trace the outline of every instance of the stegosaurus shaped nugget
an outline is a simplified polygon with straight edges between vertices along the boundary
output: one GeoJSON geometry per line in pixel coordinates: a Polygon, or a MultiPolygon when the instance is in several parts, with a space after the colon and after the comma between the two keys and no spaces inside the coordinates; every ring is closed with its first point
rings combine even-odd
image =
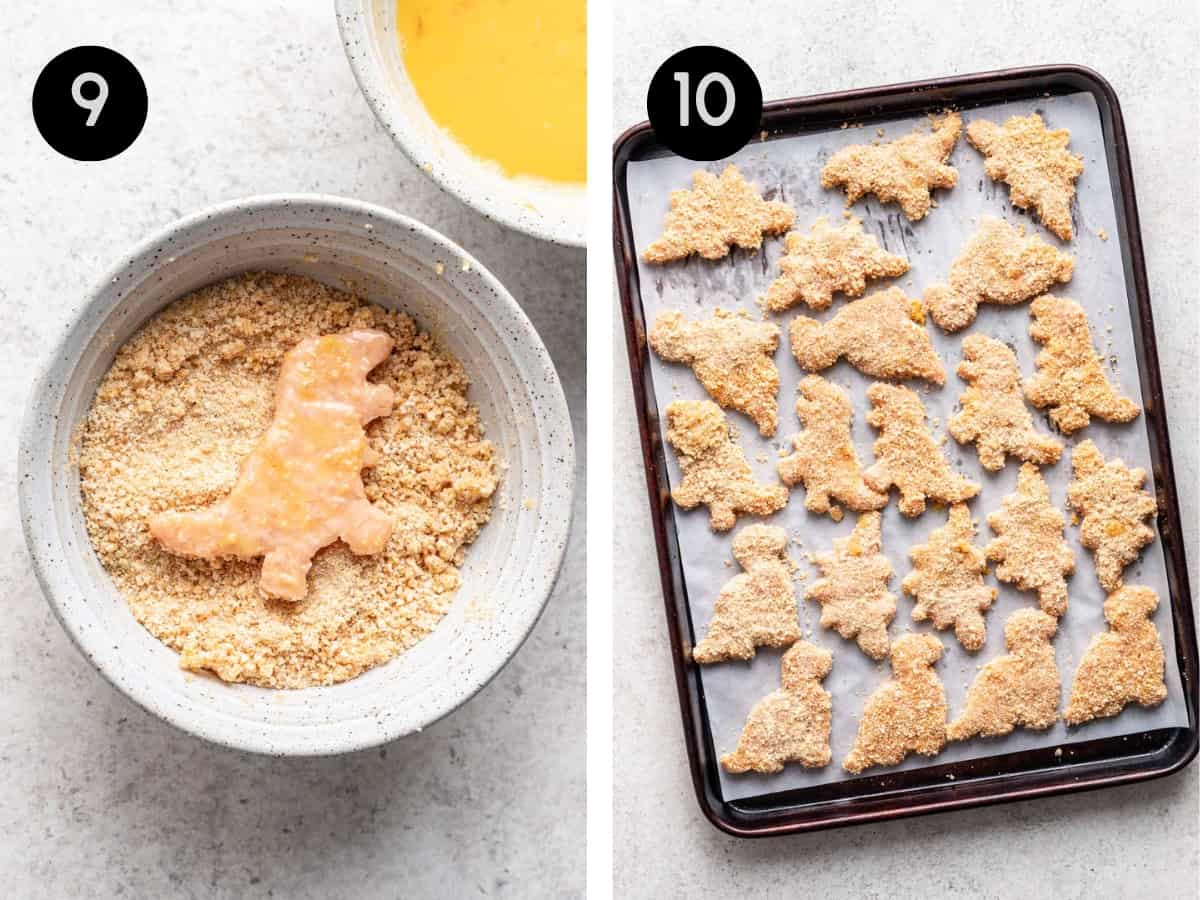
{"type": "Polygon", "coordinates": [[[967,140],[985,155],[985,172],[991,179],[1009,183],[1011,204],[1021,208],[1033,207],[1044,225],[1063,240],[1071,240],[1074,232],[1069,206],[1075,194],[1075,180],[1084,172],[1083,158],[1067,151],[1070,135],[1067,129],[1048,130],[1041,116],[1037,113],[1027,116],[1012,116],[1001,127],[986,119],[972,120],[967,129],[967,140]]]}
{"type": "Polygon", "coordinates": [[[872,408],[868,416],[868,423],[881,432],[874,445],[876,462],[864,472],[864,482],[874,490],[886,493],[894,486],[901,492],[898,507],[904,515],[912,517],[924,513],[927,499],[945,503],[963,502],[979,493],[980,485],[955,472],[925,427],[925,409],[918,395],[908,388],[875,382],[866,392],[872,408]]]}
{"type": "Polygon", "coordinates": [[[757,702],[747,718],[735,752],[721,756],[721,765],[730,773],[773,773],[781,771],[786,763],[799,761],[804,767],[818,768],[827,765],[831,758],[830,743],[832,701],[830,693],[820,685],[831,669],[832,656],[827,650],[803,641],[794,644],[782,657],[782,687],[757,702]]]}
{"type": "Polygon", "coordinates": [[[1033,405],[1041,409],[1050,408],[1049,417],[1062,432],[1070,434],[1088,425],[1092,416],[1111,422],[1123,423],[1133,420],[1140,412],[1140,407],[1130,399],[1120,395],[1104,376],[1100,360],[1094,351],[1085,311],[1076,301],[1044,294],[1031,303],[1032,324],[1029,335],[1043,347],[1036,359],[1037,373],[1025,383],[1025,394],[1033,405]]]}
{"type": "Polygon", "coordinates": [[[850,145],[834,154],[822,170],[821,183],[823,188],[845,187],[848,205],[868,193],[874,193],[882,203],[897,201],[909,221],[921,220],[932,206],[931,193],[934,188],[953,188],[957,181],[957,171],[946,163],[961,133],[962,123],[959,114],[952,112],[933,120],[931,133],[916,132],[884,145],[850,145]]]}
{"type": "Polygon", "coordinates": [[[231,495],[202,510],[161,512],[150,519],[149,528],[154,537],[172,553],[210,559],[229,556],[245,559],[264,556],[259,586],[269,595],[291,601],[301,600],[307,592],[306,578],[316,551],[340,538],[357,555],[379,554],[391,538],[392,518],[371,504],[365,492],[360,471],[376,461],[363,429],[368,422],[390,413],[394,399],[391,388],[366,381],[367,374],[389,356],[394,340],[383,332],[364,329],[303,340],[284,357],[276,390],[273,421],[241,468],[231,495]]]}
{"type": "Polygon", "coordinates": [[[986,636],[984,614],[992,605],[997,595],[996,589],[983,584],[987,568],[984,552],[972,545],[976,532],[969,510],[965,504],[955,504],[949,510],[948,524],[931,532],[926,544],[913,546],[909,552],[914,568],[902,581],[902,590],[917,599],[912,614],[914,621],[932,620],[934,627],[940,630],[953,627],[959,643],[970,652],[982,648],[986,636]]]}
{"type": "Polygon", "coordinates": [[[732,442],[726,417],[717,405],[709,401],[675,401],[667,406],[668,440],[678,452],[682,481],[672,492],[672,498],[681,509],[690,510],[703,503],[709,507],[711,529],[725,532],[734,526],[739,512],[766,517],[782,508],[787,504],[788,490],[784,485],[763,485],[757,482],[741,448],[732,442]]]}
{"type": "Polygon", "coordinates": [[[987,516],[988,525],[997,536],[985,549],[988,561],[999,564],[995,570],[996,577],[1022,590],[1037,591],[1041,610],[1058,618],[1066,612],[1068,600],[1066,577],[1075,571],[1074,555],[1064,539],[1065,517],[1050,501],[1049,489],[1035,465],[1024,463],[1019,471],[1016,491],[1003,497],[1001,508],[987,516]]]}
{"type": "Polygon", "coordinates": [[[924,325],[924,311],[921,302],[908,298],[899,287],[876,292],[844,307],[824,324],[802,315],[793,320],[789,333],[792,352],[799,365],[810,372],[829,368],[842,356],[862,373],[876,378],[901,379],[920,378],[937,385],[945,384],[945,371],[924,325]]]}
{"type": "Polygon", "coordinates": [[[649,344],[664,361],[689,364],[708,393],[719,405],[745,413],[754,421],[763,436],[773,436],[777,427],[777,394],[780,376],[772,358],[779,344],[780,331],[777,325],[753,320],[745,312],[728,312],[718,308],[710,320],[688,321],[682,313],[672,310],[659,313],[649,337],[649,344]]]}
{"type": "Polygon", "coordinates": [[[1014,306],[1036,297],[1057,282],[1068,282],[1073,274],[1074,261],[1072,256],[1062,252],[1034,235],[1025,236],[1021,230],[999,219],[987,217],[951,266],[947,284],[931,285],[924,293],[925,306],[936,324],[944,330],[952,332],[961,330],[975,320],[980,302],[1014,306]]]}
{"type": "Polygon", "coordinates": [[[752,659],[758,646],[785,647],[801,637],[792,571],[786,554],[787,534],[783,528],[763,525],[750,525],[737,532],[732,543],[733,556],[745,571],[733,577],[722,589],[715,603],[714,614],[705,637],[693,650],[693,657],[697,663],[705,664],[734,659],[752,659]]]}
{"type": "Polygon", "coordinates": [[[1073,479],[1067,487],[1067,504],[1081,515],[1080,536],[1083,546],[1094,552],[1098,579],[1104,590],[1111,592],[1121,587],[1123,569],[1136,558],[1141,549],[1153,541],[1155,534],[1143,521],[1155,515],[1158,507],[1154,497],[1143,489],[1147,474],[1140,468],[1129,469],[1121,459],[1106,461],[1093,441],[1087,440],[1076,447],[1072,454],[1073,479]]]}
{"type": "Polygon", "coordinates": [[[790,487],[802,482],[806,492],[805,507],[811,512],[830,515],[836,522],[842,519],[842,510],[833,501],[839,501],[854,511],[878,510],[887,504],[888,494],[875,491],[866,486],[851,437],[852,406],[844,391],[819,376],[811,375],[800,381],[795,411],[805,429],[793,438],[794,451],[779,461],[777,468],[782,481],[790,487]]]}
{"type": "Polygon", "coordinates": [[[735,165],[728,165],[719,177],[703,169],[693,174],[693,189],[672,191],[662,236],[646,248],[642,258],[648,263],[664,263],[685,258],[694,253],[711,260],[725,257],[732,246],[754,251],[760,247],[764,235],[783,234],[792,226],[795,216],[792,208],[778,201],[765,201],[753,185],[746,181],[735,165]]]}
{"type": "Polygon", "coordinates": [[[896,598],[886,590],[893,573],[891,563],[881,552],[881,517],[877,511],[860,515],[853,532],[847,537],[835,539],[833,551],[814,554],[813,560],[823,576],[808,587],[805,597],[822,605],[820,621],[822,627],[835,629],[844,639],[857,639],[858,646],[870,657],[877,660],[886,657],[889,651],[888,627],[896,613],[896,598]]]}
{"type": "Polygon", "coordinates": [[[1004,343],[980,334],[970,334],[962,341],[963,359],[957,368],[957,374],[971,385],[960,396],[961,411],[948,420],[947,430],[958,443],[975,442],[980,462],[988,470],[997,471],[1003,468],[1008,453],[1028,463],[1055,464],[1062,454],[1062,443],[1048,436],[1040,434],[1034,429],[1031,415],[1025,405],[1016,355],[1004,343]]]}
{"type": "Polygon", "coordinates": [[[831,227],[826,217],[820,217],[813,225],[809,233],[789,232],[786,238],[786,251],[777,264],[781,273],[758,302],[766,311],[777,312],[788,310],[802,301],[815,311],[830,307],[835,291],[852,298],[864,294],[867,279],[898,277],[909,270],[909,262],[880,248],[874,236],[863,231],[861,220],[854,218],[839,227],[831,227]]]}

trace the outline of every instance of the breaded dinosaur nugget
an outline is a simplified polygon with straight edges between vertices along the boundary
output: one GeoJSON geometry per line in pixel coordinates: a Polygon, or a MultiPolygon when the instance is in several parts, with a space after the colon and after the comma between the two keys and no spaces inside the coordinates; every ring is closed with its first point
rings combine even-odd
{"type": "Polygon", "coordinates": [[[1156,514],[1157,506],[1154,496],[1142,489],[1147,475],[1142,468],[1129,469],[1121,459],[1106,461],[1092,440],[1087,440],[1075,447],[1072,454],[1073,478],[1067,488],[1067,504],[1081,515],[1080,530],[1081,544],[1094,553],[1098,579],[1104,590],[1111,592],[1121,588],[1123,569],[1136,559],[1141,549],[1153,541],[1156,533],[1143,522],[1156,514]]]}
{"type": "Polygon", "coordinates": [[[1075,571],[1074,555],[1064,539],[1065,517],[1050,501],[1049,489],[1035,465],[1024,463],[1019,471],[1016,491],[1003,497],[1001,508],[987,516],[988,525],[997,536],[985,549],[988,561],[999,564],[994,572],[997,578],[1022,590],[1036,591],[1042,611],[1059,618],[1066,612],[1068,599],[1065,577],[1075,571]]]}
{"type": "Polygon", "coordinates": [[[825,216],[815,221],[808,235],[794,231],[787,234],[785,254],[777,262],[781,273],[758,301],[763,310],[775,312],[788,310],[802,301],[815,311],[830,307],[835,291],[850,297],[859,297],[864,293],[867,279],[898,277],[909,270],[909,262],[880,248],[874,236],[864,232],[860,219],[854,218],[839,227],[831,227],[825,216]]]}
{"type": "Polygon", "coordinates": [[[881,517],[877,511],[860,515],[853,532],[847,537],[835,539],[833,551],[814,554],[812,559],[823,575],[808,587],[805,597],[822,605],[820,623],[822,627],[834,629],[844,639],[856,639],[860,649],[870,657],[877,660],[887,657],[889,650],[888,626],[895,617],[896,599],[886,588],[894,572],[891,563],[881,552],[881,517]]]}
{"type": "Polygon", "coordinates": [[[979,304],[1015,305],[1034,298],[1056,283],[1069,281],[1073,274],[1074,258],[1033,235],[1025,236],[1023,231],[1000,219],[986,218],[951,265],[947,284],[936,284],[927,288],[924,294],[925,307],[937,325],[947,332],[958,331],[975,321],[979,304]]]}
{"type": "Polygon", "coordinates": [[[902,581],[902,590],[917,600],[911,615],[916,622],[931,620],[937,630],[953,627],[958,641],[966,650],[974,652],[982,647],[986,638],[984,615],[996,598],[997,590],[984,584],[987,567],[984,552],[972,545],[976,531],[966,504],[955,504],[949,509],[948,524],[931,532],[926,544],[913,546],[909,552],[914,568],[902,581]]]}
{"type": "Polygon", "coordinates": [[[1032,302],[1030,310],[1034,320],[1029,330],[1032,338],[1044,346],[1036,358],[1037,373],[1025,382],[1025,393],[1030,402],[1040,409],[1050,408],[1050,418],[1061,431],[1070,434],[1088,425],[1092,416],[1111,422],[1123,423],[1133,420],[1141,411],[1137,404],[1118,393],[1105,377],[1100,359],[1094,351],[1085,311],[1076,301],[1044,294],[1032,302]]]}
{"type": "Polygon", "coordinates": [[[991,179],[1009,184],[1011,204],[1024,209],[1033,208],[1045,226],[1063,240],[1069,240],[1074,236],[1070,205],[1075,193],[1075,180],[1084,172],[1083,158],[1067,151],[1070,135],[1067,129],[1048,130],[1041,116],[1036,113],[1029,116],[1012,116],[1001,127],[985,119],[974,120],[967,127],[967,140],[985,155],[985,172],[991,179]]]}
{"type": "Polygon", "coordinates": [[[726,257],[732,245],[755,251],[761,246],[763,236],[783,234],[793,225],[795,214],[791,207],[781,202],[764,200],[754,185],[746,181],[735,165],[728,165],[719,177],[703,169],[694,173],[692,189],[671,192],[670,209],[665,218],[662,236],[646,248],[642,258],[648,263],[664,263],[685,258],[694,253],[711,260],[726,257]]]}
{"type": "Polygon", "coordinates": [[[777,394],[780,378],[773,357],[779,343],[780,331],[776,325],[751,319],[746,312],[728,312],[718,308],[710,320],[688,321],[682,313],[672,310],[659,313],[649,337],[649,344],[664,361],[688,364],[707,392],[720,406],[745,413],[754,421],[763,436],[774,436],[777,426],[777,394]]]}
{"type": "Polygon", "coordinates": [[[1005,623],[1004,634],[1009,653],[992,660],[983,667],[970,686],[962,714],[947,727],[949,741],[962,741],[976,736],[996,737],[1008,734],[1018,726],[1041,731],[1057,722],[1061,688],[1052,640],[1057,630],[1057,619],[1038,610],[1025,608],[1015,611],[1005,623]]]}
{"type": "Polygon", "coordinates": [[[924,513],[927,499],[950,504],[963,502],[979,493],[980,485],[955,472],[925,427],[925,409],[918,395],[908,388],[875,382],[866,392],[872,408],[868,416],[868,423],[881,432],[874,444],[875,463],[864,472],[864,481],[871,489],[886,493],[894,486],[901,492],[898,507],[904,515],[911,517],[924,513]]]}
{"type": "Polygon", "coordinates": [[[842,519],[842,510],[834,501],[839,501],[854,511],[879,510],[887,504],[888,494],[871,490],[863,481],[862,472],[851,437],[852,405],[844,391],[817,375],[809,375],[800,382],[795,408],[804,430],[793,438],[794,451],[779,461],[777,467],[781,480],[790,487],[802,482],[806,490],[805,507],[811,512],[830,515],[836,522],[842,519]]]}
{"type": "Polygon", "coordinates": [[[786,554],[787,534],[783,528],[758,524],[744,527],[732,539],[733,556],[744,570],[724,585],[715,603],[714,614],[705,637],[693,650],[693,658],[698,663],[704,664],[736,659],[744,660],[753,658],[757,646],[785,647],[801,638],[792,570],[786,554]]]}
{"type": "Polygon", "coordinates": [[[847,771],[857,774],[873,766],[889,766],[901,763],[910,752],[934,757],[945,746],[947,706],[943,686],[933,667],[944,651],[937,637],[925,634],[907,634],[896,640],[891,653],[892,677],[877,688],[867,700],[853,746],[842,765],[847,771]]]}
{"type": "Polygon", "coordinates": [[[709,507],[711,528],[715,531],[727,531],[735,525],[738,513],[767,516],[783,508],[788,500],[788,489],[782,485],[763,485],[756,481],[742,449],[730,439],[728,422],[719,407],[710,401],[675,401],[666,408],[668,425],[667,438],[677,451],[683,480],[672,492],[672,498],[681,509],[690,510],[703,503],[709,507]]]}
{"type": "Polygon", "coordinates": [[[800,366],[809,371],[817,371],[830,367],[843,355],[858,371],[876,378],[900,379],[919,378],[941,386],[945,380],[945,371],[924,325],[924,310],[920,301],[909,299],[899,287],[892,287],[845,306],[824,324],[805,316],[797,316],[791,324],[789,333],[792,352],[800,366]]]}
{"type": "Polygon", "coordinates": [[[822,170],[821,183],[823,188],[845,187],[848,206],[869,192],[875,194],[881,202],[898,202],[909,221],[921,220],[931,209],[931,191],[936,188],[953,188],[957,181],[957,170],[946,164],[961,132],[962,122],[958,113],[951,112],[939,118],[932,118],[932,132],[917,132],[883,145],[852,144],[834,154],[822,170]]]}
{"type": "Polygon", "coordinates": [[[1166,697],[1167,689],[1164,680],[1165,658],[1158,631],[1149,617],[1159,603],[1156,592],[1144,586],[1126,586],[1110,595],[1104,603],[1104,614],[1110,629],[1096,636],[1086,650],[1076,673],[1069,700],[1063,718],[1070,725],[1077,725],[1098,718],[1116,716],[1131,701],[1146,707],[1158,706],[1166,697]]]}
{"type": "Polygon", "coordinates": [[[808,768],[824,767],[830,760],[831,694],[820,685],[831,669],[832,657],[829,651],[801,640],[782,655],[782,687],[757,702],[749,714],[734,752],[721,757],[721,765],[731,773],[757,772],[774,773],[781,771],[786,763],[797,762],[808,768]]]}
{"type": "Polygon", "coordinates": [[[970,384],[960,397],[961,411],[951,417],[947,425],[948,432],[959,443],[975,443],[981,465],[992,472],[1003,468],[1007,454],[1035,464],[1053,464],[1059,460],[1063,448],[1060,442],[1035,430],[1022,393],[1020,373],[1015,353],[1004,343],[981,334],[970,334],[962,341],[963,359],[957,367],[957,375],[970,384]]]}

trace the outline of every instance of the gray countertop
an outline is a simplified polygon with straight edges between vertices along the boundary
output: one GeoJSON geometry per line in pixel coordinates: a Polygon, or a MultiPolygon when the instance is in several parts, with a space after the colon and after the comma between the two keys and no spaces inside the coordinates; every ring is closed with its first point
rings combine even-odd
{"type": "MultiPolygon", "coordinates": [[[[568,555],[547,612],[513,663],[467,706],[427,731],[381,749],[332,759],[280,760],[232,753],[176,732],[115,693],[74,650],[41,597],[24,548],[14,501],[0,511],[0,578],[6,614],[0,633],[0,762],[5,782],[0,797],[0,873],[6,895],[17,897],[224,897],[580,896],[584,877],[584,504],[579,497],[568,555]]],[[[394,147],[359,94],[340,46],[331,0],[252,3],[224,0],[202,4],[23,0],[0,24],[0,115],[5,124],[0,140],[0,302],[0,476],[14,493],[17,428],[34,369],[56,338],[86,285],[147,233],[201,206],[254,193],[300,191],[341,194],[390,206],[433,226],[477,256],[519,299],[555,358],[574,417],[580,468],[584,465],[584,258],[582,252],[552,247],[492,225],[438,189],[394,147]],[[135,62],[148,84],[151,117],[132,149],[106,163],[79,164],[58,156],[43,143],[28,112],[33,83],[42,66],[63,49],[90,42],[111,46],[135,62]]]]}
{"type": "MultiPolygon", "coordinates": [[[[699,895],[761,897],[793,895],[907,898],[935,896],[1073,898],[1098,891],[1105,896],[1173,896],[1198,878],[1198,766],[1178,775],[1142,785],[783,839],[743,842],[718,833],[700,814],[688,773],[649,521],[620,315],[614,312],[615,504],[617,568],[613,594],[616,653],[614,714],[616,891],[622,897],[699,895]]],[[[1070,62],[1091,66],[1112,82],[1121,102],[1130,141],[1183,516],[1191,582],[1197,585],[1197,338],[1195,293],[1200,186],[1193,160],[1200,117],[1196,99],[1198,22],[1191,2],[1124,4],[1090,2],[954,4],[940,2],[803,4],[764,0],[735,15],[730,7],[669,0],[654,4],[619,0],[615,28],[614,127],[619,131],[645,118],[645,88],[658,65],[674,51],[695,44],[714,43],[737,52],[754,68],[769,99],[1021,65],[1070,62]]]]}

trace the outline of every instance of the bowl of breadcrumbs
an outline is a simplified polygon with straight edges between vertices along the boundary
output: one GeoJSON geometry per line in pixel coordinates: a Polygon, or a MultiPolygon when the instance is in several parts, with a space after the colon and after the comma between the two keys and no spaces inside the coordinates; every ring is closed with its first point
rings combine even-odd
{"type": "Polygon", "coordinates": [[[530,322],[506,290],[466,252],[433,230],[385,209],[339,198],[301,195],[254,198],[213,208],[181,220],[136,248],[89,293],[34,388],[21,435],[19,496],[26,539],[43,590],[65,630],[100,672],[134,701],[187,732],[233,748],[280,755],[328,754],[367,748],[421,729],[469,700],[517,652],[545,605],[566,547],[573,486],[574,451],[569,415],[554,366],[530,322]],[[371,359],[352,355],[370,344],[371,359]]]}

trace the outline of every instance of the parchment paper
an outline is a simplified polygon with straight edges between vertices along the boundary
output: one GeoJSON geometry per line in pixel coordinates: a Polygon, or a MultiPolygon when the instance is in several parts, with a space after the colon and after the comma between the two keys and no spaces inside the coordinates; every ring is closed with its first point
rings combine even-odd
{"type": "MultiPolygon", "coordinates": [[[[1073,280],[1053,292],[1078,300],[1086,309],[1097,350],[1110,359],[1108,376],[1129,397],[1140,398],[1137,362],[1110,182],[1097,106],[1090,94],[1077,94],[983,107],[964,113],[964,132],[950,161],[959,171],[957,188],[935,193],[936,206],[924,220],[909,224],[895,204],[882,205],[871,195],[851,208],[888,251],[908,257],[912,268],[902,279],[869,282],[868,291],[896,284],[917,299],[928,285],[945,279],[951,263],[985,214],[1023,224],[1053,244],[1059,241],[1027,214],[1010,206],[1007,185],[992,182],[983,173],[982,156],[965,141],[965,125],[976,116],[1002,121],[1011,115],[1041,111],[1049,127],[1070,129],[1072,151],[1085,157],[1085,171],[1077,183],[1076,238],[1065,248],[1077,257],[1073,280]]],[[[797,589],[800,620],[806,639],[832,650],[834,661],[825,685],[833,696],[832,763],[819,770],[790,764],[778,776],[720,774],[727,801],[852,778],[840,766],[850,747],[866,697],[889,676],[890,666],[869,660],[854,643],[818,626],[819,606],[802,598],[805,585],[820,576],[805,558],[852,531],[857,516],[849,510],[841,523],[805,511],[803,487],[796,486],[785,509],[766,520],[741,515],[735,530],[717,535],[709,529],[707,507],[675,512],[695,640],[705,633],[720,587],[740,571],[730,552],[732,535],[747,524],[759,520],[786,527],[794,539],[790,553],[801,569],[797,589]]],[[[1156,539],[1125,572],[1125,582],[1153,587],[1161,601],[1153,617],[1166,650],[1168,699],[1153,711],[1131,705],[1120,716],[1071,729],[1060,722],[1044,733],[1020,729],[1005,738],[951,743],[934,760],[912,755],[898,768],[905,769],[1001,754],[1039,746],[1062,746],[1069,759],[1070,743],[1186,724],[1161,544],[1156,539]]],[[[831,154],[847,144],[871,142],[883,126],[888,141],[927,123],[921,116],[750,144],[728,160],[706,166],[717,173],[730,161],[770,196],[790,202],[798,213],[794,228],[805,230],[823,213],[836,225],[843,221],[844,193],[820,188],[820,169],[831,154]]],[[[951,719],[962,709],[967,689],[980,665],[1004,653],[1003,624],[1013,610],[1036,605],[1036,597],[988,577],[1000,595],[987,617],[987,643],[976,655],[965,652],[952,633],[912,622],[913,600],[900,592],[899,582],[911,569],[907,550],[946,522],[946,511],[932,508],[911,521],[898,513],[894,494],[883,515],[883,551],[896,569],[891,588],[899,603],[891,638],[910,630],[937,633],[946,651],[936,669],[945,684],[951,719]]],[[[769,237],[756,255],[737,251],[717,263],[696,258],[665,266],[638,265],[648,329],[660,311],[674,308],[696,317],[720,306],[762,316],[755,300],[776,276],[783,240],[769,237]]],[[[1028,306],[982,305],[972,327],[947,335],[930,320],[927,327],[948,374],[942,390],[911,382],[923,398],[935,438],[940,439],[965,385],[955,374],[962,336],[975,330],[1014,345],[1023,375],[1032,374],[1038,346],[1030,339],[1028,306]]],[[[781,651],[760,648],[754,661],[702,666],[701,678],[718,754],[733,750],[752,704],[778,687],[781,651]]],[[[788,350],[787,327],[796,312],[827,320],[849,302],[838,294],[831,309],[815,314],[804,305],[771,317],[783,331],[776,361],[781,374],[777,437],[764,440],[745,415],[726,411],[759,481],[777,484],[776,461],[800,426],[793,410],[797,384],[804,374],[788,350]]],[[[1090,639],[1106,629],[1093,555],[1078,543],[1078,528],[1068,525],[1066,536],[1077,563],[1069,584],[1070,605],[1055,642],[1065,704],[1076,667],[1090,639]]],[[[637,254],[660,234],[671,190],[687,187],[698,164],[675,156],[630,163],[627,186],[637,254]]],[[[1054,504],[1064,509],[1072,446],[1091,437],[1105,455],[1151,471],[1146,426],[1141,416],[1131,424],[1112,426],[1097,421],[1068,439],[1061,462],[1043,470],[1054,504]]],[[[969,506],[979,525],[978,546],[994,538],[984,519],[1015,486],[1019,460],[992,474],[980,467],[974,447],[946,438],[945,451],[955,467],[984,486],[969,506]]],[[[866,423],[868,378],[841,361],[821,374],[850,392],[855,409],[853,432],[860,463],[870,465],[875,432],[866,423]]],[[[664,363],[651,353],[652,378],[660,412],[675,399],[703,399],[707,396],[688,367],[664,363]]],[[[667,449],[670,483],[677,486],[680,475],[673,449],[667,449]]],[[[1048,419],[1034,411],[1036,427],[1049,433],[1048,419]]]]}

